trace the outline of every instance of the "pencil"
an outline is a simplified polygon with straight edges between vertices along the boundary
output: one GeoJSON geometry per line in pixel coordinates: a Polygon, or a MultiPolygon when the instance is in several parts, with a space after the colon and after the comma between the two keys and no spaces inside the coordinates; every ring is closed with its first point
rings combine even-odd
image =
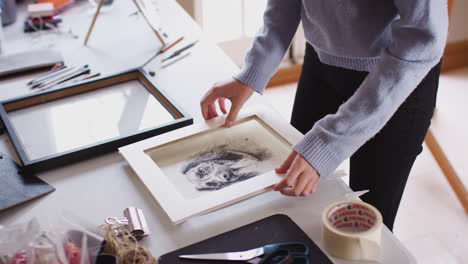
{"type": "Polygon", "coordinates": [[[28,85],[30,85],[36,82],[40,81],[45,78],[52,74],[59,72],[61,70],[66,68],[68,66],[63,65],[59,67],[49,71],[48,72],[43,74],[28,82],[28,85]]]}

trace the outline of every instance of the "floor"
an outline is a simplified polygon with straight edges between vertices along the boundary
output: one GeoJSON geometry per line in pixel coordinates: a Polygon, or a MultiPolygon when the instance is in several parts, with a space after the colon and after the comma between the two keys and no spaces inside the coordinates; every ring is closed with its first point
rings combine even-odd
{"type": "MultiPolygon", "coordinates": [[[[414,165],[400,206],[399,213],[396,220],[394,233],[415,256],[419,263],[432,264],[441,263],[445,264],[468,263],[468,216],[454,194],[428,148],[426,146],[414,165]]],[[[468,149],[468,141],[465,137],[468,126],[465,116],[468,110],[468,67],[442,74],[440,81],[438,101],[431,129],[463,182],[468,186],[468,164],[467,156],[464,150],[468,149]]],[[[285,119],[290,120],[296,84],[266,89],[265,96],[270,103],[285,119]]],[[[346,163],[341,166],[346,169],[348,165],[346,163]]]]}

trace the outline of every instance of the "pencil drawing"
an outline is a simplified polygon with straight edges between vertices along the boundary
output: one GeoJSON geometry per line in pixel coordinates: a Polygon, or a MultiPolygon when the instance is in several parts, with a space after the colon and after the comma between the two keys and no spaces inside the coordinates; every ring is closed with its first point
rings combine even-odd
{"type": "Polygon", "coordinates": [[[183,165],[180,172],[184,174],[188,181],[192,183],[198,191],[212,191],[219,190],[236,183],[250,179],[262,173],[258,168],[259,164],[267,160],[271,159],[272,155],[270,150],[260,147],[254,142],[248,138],[228,141],[224,144],[211,147],[205,150],[190,156],[188,160],[183,165]]]}

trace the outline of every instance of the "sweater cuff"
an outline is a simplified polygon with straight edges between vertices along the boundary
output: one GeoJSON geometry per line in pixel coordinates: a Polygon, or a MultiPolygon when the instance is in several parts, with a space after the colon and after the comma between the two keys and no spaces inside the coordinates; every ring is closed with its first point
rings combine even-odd
{"type": "Polygon", "coordinates": [[[320,138],[319,134],[312,130],[306,134],[302,140],[293,148],[298,153],[310,163],[317,171],[321,177],[326,177],[332,174],[340,164],[342,161],[338,158],[334,152],[330,150],[325,142],[320,138]]]}
{"type": "Polygon", "coordinates": [[[263,94],[263,92],[271,76],[271,74],[266,73],[261,69],[263,68],[252,64],[246,64],[242,69],[237,75],[233,76],[233,78],[251,87],[257,92],[260,94],[263,94]]]}

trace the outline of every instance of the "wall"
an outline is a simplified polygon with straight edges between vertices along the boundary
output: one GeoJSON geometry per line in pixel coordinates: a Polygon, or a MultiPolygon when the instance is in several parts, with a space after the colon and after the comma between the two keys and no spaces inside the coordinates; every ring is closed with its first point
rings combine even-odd
{"type": "Polygon", "coordinates": [[[450,22],[448,41],[450,43],[468,40],[468,35],[467,18],[466,14],[468,14],[468,1],[464,0],[454,0],[451,17],[450,22]]]}

